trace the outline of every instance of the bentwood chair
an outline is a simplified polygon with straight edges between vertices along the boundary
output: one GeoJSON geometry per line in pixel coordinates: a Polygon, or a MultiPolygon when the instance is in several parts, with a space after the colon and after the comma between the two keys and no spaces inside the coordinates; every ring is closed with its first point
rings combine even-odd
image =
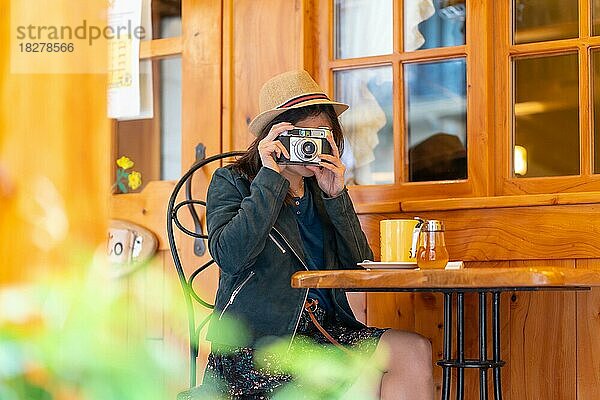
{"type": "Polygon", "coordinates": [[[202,159],[194,164],[180,179],[176,184],[168,202],[166,226],[170,249],[185,299],[188,321],[189,343],[189,383],[190,389],[179,394],[177,400],[185,400],[194,398],[204,398],[206,389],[196,385],[197,361],[199,350],[199,339],[201,330],[208,322],[214,305],[201,298],[194,288],[194,280],[204,271],[215,263],[208,253],[206,243],[208,236],[204,231],[202,218],[205,214],[206,202],[193,197],[192,183],[194,178],[202,175],[209,179],[207,164],[218,163],[225,159],[243,155],[243,151],[232,151],[207,158],[201,157],[202,159]],[[188,275],[183,267],[180,255],[180,245],[176,241],[176,236],[181,240],[193,240],[193,255],[206,260],[205,254],[210,258],[201,265],[195,268],[188,275]],[[187,212],[194,226],[192,231],[191,225],[187,228],[181,220],[186,215],[182,212],[187,212]],[[208,310],[209,314],[200,321],[196,321],[197,314],[200,309],[208,310]]]}

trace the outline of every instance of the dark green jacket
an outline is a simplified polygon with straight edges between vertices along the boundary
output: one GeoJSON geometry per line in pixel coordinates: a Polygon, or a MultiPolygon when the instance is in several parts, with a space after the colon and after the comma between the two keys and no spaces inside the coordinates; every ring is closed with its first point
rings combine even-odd
{"type": "MultiPolygon", "coordinates": [[[[213,316],[208,329],[207,339],[213,343],[240,346],[254,346],[259,341],[276,337],[291,336],[295,333],[308,289],[292,289],[290,282],[292,274],[307,268],[298,226],[291,207],[283,203],[289,188],[289,181],[273,170],[263,167],[252,182],[228,166],[215,171],[208,190],[207,201],[207,221],[210,253],[220,267],[221,271],[213,316]],[[231,326],[225,322],[231,319],[240,321],[249,332],[244,342],[230,332],[231,326]]],[[[334,198],[329,198],[320,190],[315,178],[306,179],[307,189],[312,191],[317,210],[323,222],[324,236],[324,269],[355,269],[357,262],[374,258],[361,227],[346,189],[334,198]]],[[[336,317],[341,322],[352,327],[364,327],[354,317],[344,291],[333,290],[332,295],[336,317]]]]}

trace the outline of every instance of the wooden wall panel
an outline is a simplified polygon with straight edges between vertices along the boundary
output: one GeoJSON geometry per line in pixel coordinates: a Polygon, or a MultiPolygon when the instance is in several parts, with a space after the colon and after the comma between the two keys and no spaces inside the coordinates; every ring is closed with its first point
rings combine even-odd
{"type": "Polygon", "coordinates": [[[411,293],[367,293],[367,324],[371,326],[390,327],[397,329],[408,330],[414,330],[415,324],[415,315],[414,310],[415,294],[411,293]]]}
{"type": "MultiPolygon", "coordinates": [[[[600,399],[600,288],[595,288],[588,292],[581,292],[577,293],[577,375],[578,381],[577,400],[600,399]]],[[[576,268],[583,268],[600,269],[600,260],[577,260],[576,268]]]]}
{"type": "Polygon", "coordinates": [[[222,77],[222,1],[182,0],[182,7],[183,42],[182,65],[182,171],[187,170],[195,161],[195,146],[199,143],[203,143],[206,147],[206,155],[221,153],[221,111],[222,77]]]}
{"type": "Polygon", "coordinates": [[[258,114],[258,93],[263,83],[276,74],[303,67],[302,0],[283,1],[279,0],[236,0],[230,10],[232,15],[224,17],[231,18],[231,39],[229,54],[224,54],[225,62],[231,64],[231,92],[228,96],[232,104],[224,104],[230,112],[231,124],[231,132],[222,132],[225,137],[230,136],[231,149],[245,149],[253,139],[247,128],[247,124],[258,114]]]}
{"type": "Polygon", "coordinates": [[[375,252],[379,245],[379,223],[380,219],[411,218],[417,215],[423,218],[444,220],[446,227],[446,242],[451,259],[470,261],[516,260],[556,258],[556,259],[595,258],[600,257],[600,235],[598,235],[598,225],[590,221],[600,221],[600,204],[588,204],[584,205],[572,205],[550,206],[461,210],[415,213],[371,214],[361,216],[363,227],[375,252]]]}
{"type": "MultiPolygon", "coordinates": [[[[576,398],[577,363],[576,358],[577,329],[576,314],[576,294],[572,292],[516,292],[511,303],[511,354],[505,371],[510,371],[511,381],[510,390],[512,399],[556,399],[567,400],[576,398]]],[[[568,268],[575,268],[574,260],[542,260],[545,265],[568,268]]],[[[529,261],[512,261],[511,266],[524,267],[540,263],[529,261]]]]}

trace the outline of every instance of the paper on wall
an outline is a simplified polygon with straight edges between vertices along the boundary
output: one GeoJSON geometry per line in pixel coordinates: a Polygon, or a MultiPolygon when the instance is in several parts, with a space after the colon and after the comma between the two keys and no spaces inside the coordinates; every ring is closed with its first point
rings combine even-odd
{"type": "MultiPolygon", "coordinates": [[[[109,40],[109,64],[108,101],[108,117],[120,119],[137,119],[153,117],[152,91],[152,66],[149,60],[140,63],[140,35],[119,36],[109,40]]],[[[113,0],[110,4],[108,16],[108,23],[112,28],[114,32],[118,32],[119,27],[142,27],[144,37],[152,38],[151,21],[151,11],[150,0],[113,0]]]]}

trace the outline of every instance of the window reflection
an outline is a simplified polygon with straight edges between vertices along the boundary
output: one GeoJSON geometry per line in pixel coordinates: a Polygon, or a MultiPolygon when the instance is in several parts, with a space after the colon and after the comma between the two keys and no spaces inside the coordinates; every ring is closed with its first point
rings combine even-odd
{"type": "Polygon", "coordinates": [[[346,166],[346,178],[347,184],[367,185],[372,184],[389,184],[394,182],[393,108],[393,96],[392,70],[391,66],[378,67],[340,71],[335,71],[335,98],[350,105],[350,109],[341,115],[341,120],[345,134],[345,148],[342,159],[346,166]]]}
{"type": "Polygon", "coordinates": [[[393,49],[393,8],[391,0],[335,0],[335,17],[334,26],[335,58],[350,58],[391,54],[393,49]]]}
{"type": "Polygon", "coordinates": [[[578,0],[513,0],[513,14],[515,31],[514,34],[514,43],[525,43],[572,38],[576,38],[579,36],[578,23],[578,0]]]}
{"type": "Polygon", "coordinates": [[[409,182],[467,179],[467,157],[466,148],[467,142],[466,119],[466,64],[464,58],[440,62],[406,64],[404,69],[406,97],[406,125],[408,148],[409,182]]]}
{"type": "Polygon", "coordinates": [[[514,145],[523,147],[527,155],[527,172],[517,177],[536,177],[570,175],[578,175],[580,160],[579,156],[578,69],[577,53],[563,55],[526,58],[519,58],[514,61],[514,100],[514,145]]]}
{"type": "Polygon", "coordinates": [[[419,49],[425,49],[452,46],[456,46],[465,44],[465,33],[466,5],[464,0],[425,0],[421,1],[404,1],[404,45],[405,51],[413,51],[419,49]]]}

